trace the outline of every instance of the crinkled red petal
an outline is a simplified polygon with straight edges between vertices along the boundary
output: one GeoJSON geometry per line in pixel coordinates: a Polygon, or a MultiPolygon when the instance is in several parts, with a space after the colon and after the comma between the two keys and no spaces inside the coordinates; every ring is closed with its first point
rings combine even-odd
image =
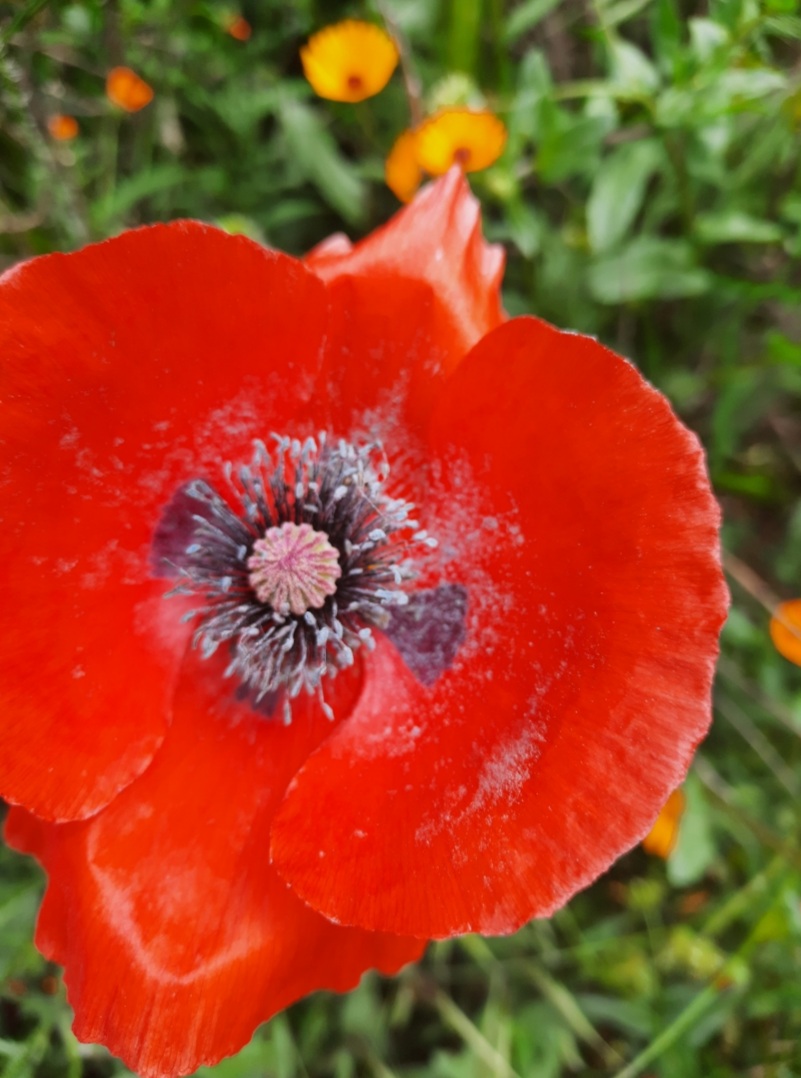
{"type": "Polygon", "coordinates": [[[560,332],[535,319],[518,319],[495,330],[459,365],[433,419],[427,526],[440,540],[441,577],[468,589],[467,637],[453,664],[430,689],[418,682],[385,638],[368,660],[365,689],[354,711],[298,772],[272,825],[272,860],[299,896],[327,917],[366,928],[435,938],[466,932],[505,933],[560,906],[646,833],[669,792],[679,783],[709,722],[711,679],[727,598],[719,563],[717,505],[712,497],[699,444],[634,367],[589,338],[560,332]]]}
{"type": "Polygon", "coordinates": [[[505,255],[499,246],[487,244],[482,235],[480,208],[460,170],[455,167],[444,177],[423,189],[410,204],[402,209],[386,224],[352,247],[339,233],[312,250],[306,257],[306,264],[327,282],[345,276],[393,276],[426,282],[433,288],[439,301],[449,312],[456,327],[455,348],[462,355],[504,318],[499,297],[505,255]]]}
{"type": "Polygon", "coordinates": [[[178,609],[163,610],[164,583],[149,580],[148,546],[160,511],[179,484],[200,474],[219,476],[222,460],[249,460],[252,438],[284,430],[310,392],[319,367],[325,317],[324,288],[298,262],[204,225],[186,222],[132,232],[69,256],[49,256],[13,269],[0,281],[0,521],[0,759],[0,794],[44,817],[63,821],[97,811],[146,768],[164,735],[169,694],[185,638],[178,609]]]}
{"type": "MultiPolygon", "coordinates": [[[[269,863],[269,822],[290,777],[332,726],[308,696],[296,700],[292,725],[263,716],[235,698],[236,685],[223,680],[223,658],[204,661],[190,651],[180,676],[173,722],[160,752],[147,772],[91,820],[62,824],[42,823],[20,809],[11,812],[7,828],[8,841],[41,860],[50,878],[37,929],[37,945],[49,958],[64,965],[69,1000],[75,1011],[75,1034],[83,1041],[100,1041],[143,1078],[169,1078],[215,1062],[245,1045],[260,1022],[314,989],[351,989],[368,967],[391,973],[421,955],[424,942],[340,927],[322,918],[294,895],[269,863]]],[[[360,686],[358,671],[331,684],[332,700],[345,711],[360,686]]],[[[322,856],[314,852],[319,872],[329,870],[322,856]]]]}

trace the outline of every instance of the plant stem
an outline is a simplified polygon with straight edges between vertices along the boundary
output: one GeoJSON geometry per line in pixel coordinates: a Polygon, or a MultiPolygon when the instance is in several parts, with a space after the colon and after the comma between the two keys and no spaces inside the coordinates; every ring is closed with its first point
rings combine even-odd
{"type": "Polygon", "coordinates": [[[398,48],[399,60],[410,116],[410,126],[415,127],[421,123],[424,115],[422,103],[422,91],[420,82],[414,70],[408,43],[398,24],[389,4],[382,0],[376,0],[378,10],[387,26],[398,48]]]}

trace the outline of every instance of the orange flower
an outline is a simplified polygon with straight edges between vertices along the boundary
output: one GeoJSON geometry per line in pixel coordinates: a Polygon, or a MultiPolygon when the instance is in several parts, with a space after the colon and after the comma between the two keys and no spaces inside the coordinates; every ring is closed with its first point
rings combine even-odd
{"type": "Polygon", "coordinates": [[[50,117],[47,122],[48,131],[52,138],[58,141],[69,141],[75,138],[79,132],[79,126],[77,121],[73,116],[64,114],[57,114],[50,117]]]}
{"type": "Polygon", "coordinates": [[[383,29],[372,23],[350,19],[330,26],[314,34],[300,51],[301,59],[306,77],[318,95],[331,100],[347,102],[359,102],[380,92],[387,84],[397,64],[399,56],[395,42],[383,29]]]}
{"type": "Polygon", "coordinates": [[[506,127],[498,117],[486,110],[474,110],[459,107],[442,109],[422,124],[417,133],[417,155],[420,166],[434,177],[444,174],[456,163],[466,172],[478,171],[488,167],[496,161],[503,151],[507,136],[506,127]]]}
{"type": "Polygon", "coordinates": [[[247,41],[251,36],[252,32],[252,28],[248,21],[241,15],[232,14],[227,19],[224,27],[227,33],[233,38],[241,42],[247,41]]]}
{"type": "Polygon", "coordinates": [[[409,202],[420,185],[422,178],[422,171],[417,158],[416,141],[416,133],[412,130],[406,130],[397,138],[385,162],[385,182],[400,201],[409,202]]]}
{"type": "Polygon", "coordinates": [[[771,619],[769,628],[771,639],[778,652],[785,658],[797,665],[801,665],[801,599],[795,599],[780,603],[771,619]]]}
{"type": "Polygon", "coordinates": [[[152,87],[130,68],[121,66],[112,69],[108,74],[106,80],[106,95],[111,102],[126,111],[131,113],[139,111],[148,105],[153,98],[154,94],[152,87]]]}
{"type": "Polygon", "coordinates": [[[673,791],[660,812],[651,830],[642,842],[643,849],[648,853],[666,860],[674,848],[678,838],[680,821],[685,809],[686,799],[682,790],[678,788],[673,791]]]}

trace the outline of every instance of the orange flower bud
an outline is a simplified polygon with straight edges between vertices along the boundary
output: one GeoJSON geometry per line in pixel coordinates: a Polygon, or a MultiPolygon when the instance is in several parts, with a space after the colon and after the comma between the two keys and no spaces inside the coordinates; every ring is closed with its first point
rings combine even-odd
{"type": "Polygon", "coordinates": [[[106,95],[111,102],[125,111],[131,113],[139,111],[148,105],[154,97],[154,92],[152,87],[130,68],[121,66],[112,69],[108,74],[106,80],[106,95]]]}
{"type": "Polygon", "coordinates": [[[77,121],[73,116],[64,114],[55,114],[48,119],[47,124],[48,131],[51,137],[58,141],[69,141],[75,138],[79,132],[79,126],[77,121]]]}
{"type": "Polygon", "coordinates": [[[252,34],[252,28],[249,22],[241,15],[231,15],[227,20],[225,26],[225,30],[231,37],[241,42],[248,41],[252,34]]]}

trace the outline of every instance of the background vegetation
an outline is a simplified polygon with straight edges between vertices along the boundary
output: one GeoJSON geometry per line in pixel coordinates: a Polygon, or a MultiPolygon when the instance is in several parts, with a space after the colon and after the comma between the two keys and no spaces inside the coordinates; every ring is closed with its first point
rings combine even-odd
{"type": "MultiPolygon", "coordinates": [[[[703,439],[726,518],[724,537],[734,599],[718,681],[716,723],[693,768],[679,843],[667,864],[636,850],[550,921],[533,923],[512,939],[463,939],[433,946],[422,965],[389,982],[370,976],[348,997],[317,994],[266,1025],[244,1053],[204,1076],[435,1078],[610,1076],[799,1078],[801,1071],[801,671],[774,653],[767,635],[767,606],[800,593],[801,541],[801,10],[787,0],[385,0],[407,41],[428,105],[485,99],[510,127],[506,155],[489,171],[474,177],[490,236],[508,246],[505,306],[589,332],[634,358],[703,439]]],[[[301,252],[338,228],[357,236],[384,220],[398,204],[382,182],[383,159],[409,115],[399,75],[379,97],[354,107],[319,101],[302,77],[297,50],[311,31],[348,14],[379,17],[371,5],[315,0],[244,0],[241,11],[253,28],[249,41],[238,41],[225,31],[234,8],[211,0],[35,1],[0,3],[0,257],[3,263],[109,235],[133,224],[185,215],[211,220],[292,252],[301,252]],[[153,85],[155,100],[135,116],[116,109],[104,97],[105,72],[125,62],[153,85]],[[80,134],[68,143],[53,140],[46,123],[56,112],[76,116],[80,134]]],[[[101,1049],[75,1042],[57,970],[46,967],[30,943],[42,879],[30,861],[0,854],[0,1068],[7,1078],[110,1078],[127,1072],[101,1049]]]]}

